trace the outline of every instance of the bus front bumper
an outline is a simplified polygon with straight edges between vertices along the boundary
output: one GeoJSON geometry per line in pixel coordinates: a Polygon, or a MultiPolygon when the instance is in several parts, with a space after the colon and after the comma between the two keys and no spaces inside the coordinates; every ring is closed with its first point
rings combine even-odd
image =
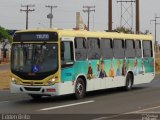
{"type": "Polygon", "coordinates": [[[19,93],[34,94],[44,95],[51,96],[57,96],[58,94],[58,86],[56,84],[51,86],[29,86],[19,85],[12,83],[10,85],[10,89],[11,93],[19,93]]]}

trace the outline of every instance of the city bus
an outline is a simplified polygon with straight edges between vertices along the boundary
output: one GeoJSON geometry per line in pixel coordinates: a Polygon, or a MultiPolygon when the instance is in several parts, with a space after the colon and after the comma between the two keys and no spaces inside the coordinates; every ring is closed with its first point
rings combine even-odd
{"type": "Polygon", "coordinates": [[[113,88],[121,87],[127,90],[131,90],[134,85],[151,82],[154,78],[155,74],[155,70],[154,43],[153,38],[151,34],[143,35],[145,34],[127,34],[115,32],[97,32],[81,30],[67,30],[57,29],[51,30],[25,30],[19,31],[14,34],[11,52],[11,80],[10,89],[12,93],[24,93],[30,95],[34,99],[38,99],[44,96],[56,96],[69,94],[73,94],[75,98],[80,99],[84,97],[86,92],[91,91],[113,88]]]}

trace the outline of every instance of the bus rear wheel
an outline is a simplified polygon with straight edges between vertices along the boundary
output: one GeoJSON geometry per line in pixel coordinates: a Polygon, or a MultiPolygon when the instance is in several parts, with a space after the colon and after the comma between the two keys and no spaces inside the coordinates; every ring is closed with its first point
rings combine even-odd
{"type": "Polygon", "coordinates": [[[130,73],[128,73],[126,79],[126,86],[124,87],[126,91],[128,91],[132,89],[133,85],[133,75],[130,73]]]}
{"type": "Polygon", "coordinates": [[[76,99],[80,99],[84,98],[86,90],[85,85],[83,79],[79,78],[78,78],[75,85],[75,97],[76,99]]]}

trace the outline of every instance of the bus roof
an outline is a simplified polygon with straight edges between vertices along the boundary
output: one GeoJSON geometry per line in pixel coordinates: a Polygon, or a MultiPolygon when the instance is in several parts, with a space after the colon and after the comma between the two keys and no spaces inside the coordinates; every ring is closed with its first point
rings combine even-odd
{"type": "Polygon", "coordinates": [[[145,35],[143,34],[129,34],[114,32],[97,31],[93,31],[79,30],[75,30],[69,29],[71,30],[66,29],[62,30],[62,29],[37,29],[33,30],[35,29],[31,30],[24,30],[18,31],[15,33],[24,32],[44,32],[42,31],[49,32],[56,32],[58,33],[60,37],[84,37],[99,38],[104,38],[119,39],[128,39],[143,40],[153,40],[153,36],[150,34],[145,35]]]}

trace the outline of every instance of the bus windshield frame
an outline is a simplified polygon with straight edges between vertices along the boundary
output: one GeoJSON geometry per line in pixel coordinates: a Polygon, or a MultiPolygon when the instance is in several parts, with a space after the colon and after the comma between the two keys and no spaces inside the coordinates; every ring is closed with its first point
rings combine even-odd
{"type": "Polygon", "coordinates": [[[11,72],[21,78],[27,80],[40,80],[44,79],[49,76],[52,75],[57,72],[59,67],[58,52],[58,34],[55,32],[18,32],[14,34],[13,41],[11,53],[11,72]],[[27,38],[22,38],[25,37],[27,38]]]}

